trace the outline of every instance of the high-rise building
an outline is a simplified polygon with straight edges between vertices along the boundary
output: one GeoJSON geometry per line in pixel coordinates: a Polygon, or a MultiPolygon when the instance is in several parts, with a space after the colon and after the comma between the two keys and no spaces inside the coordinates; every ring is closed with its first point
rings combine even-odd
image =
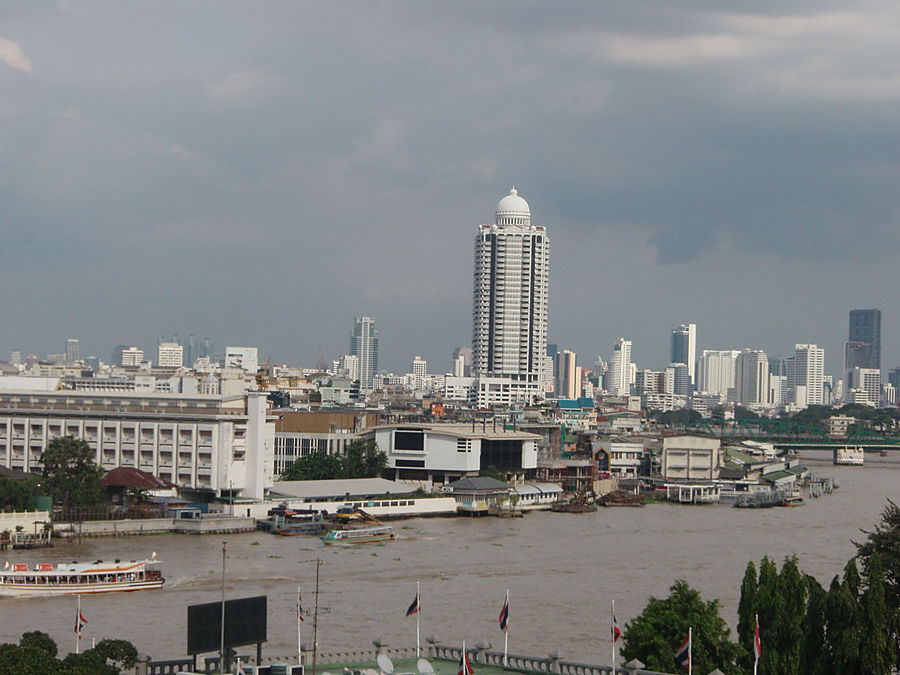
{"type": "Polygon", "coordinates": [[[847,397],[844,402],[860,402],[860,398],[864,399],[865,404],[875,407],[879,407],[881,400],[881,374],[879,370],[855,367],[847,372],[847,397]],[[864,395],[862,397],[858,396],[861,391],[864,395]]]}
{"type": "Polygon", "coordinates": [[[795,344],[795,354],[787,359],[787,384],[788,401],[801,408],[811,405],[823,405],[824,364],[824,350],[814,344],[795,344]]]}
{"type": "Polygon", "coordinates": [[[374,387],[374,379],[379,367],[379,332],[375,327],[375,319],[367,316],[355,318],[350,341],[350,353],[358,358],[357,364],[361,391],[372,391],[374,387]]]}
{"type": "Polygon", "coordinates": [[[473,373],[477,376],[476,391],[479,406],[520,402],[530,403],[543,396],[544,371],[547,346],[549,270],[550,245],[545,227],[532,225],[529,205],[514,189],[497,204],[494,225],[479,225],[475,246],[473,309],[473,373]]]}
{"type": "Polygon", "coordinates": [[[180,342],[183,348],[183,365],[190,368],[198,357],[198,347],[195,335],[191,334],[186,338],[182,339],[180,342]]]}
{"type": "Polygon", "coordinates": [[[251,375],[256,376],[259,369],[258,347],[248,347],[238,346],[236,347],[226,346],[225,350],[224,367],[241,369],[251,375]]]}
{"type": "Polygon", "coordinates": [[[344,374],[353,382],[359,381],[359,358],[355,355],[343,355],[339,360],[338,374],[344,374]]]}
{"type": "Polygon", "coordinates": [[[133,346],[131,347],[123,347],[119,350],[118,363],[123,366],[131,366],[135,367],[140,365],[143,361],[143,350],[133,346]]]}
{"type": "Polygon", "coordinates": [[[17,367],[22,364],[22,359],[21,350],[12,350],[11,355],[10,364],[17,367]]]}
{"type": "Polygon", "coordinates": [[[757,406],[770,404],[769,360],[765,352],[761,350],[744,349],[739,353],[735,370],[735,397],[737,402],[743,405],[750,405],[757,406]]]}
{"type": "Polygon", "coordinates": [[[580,394],[580,380],[577,376],[579,369],[577,367],[577,356],[575,352],[568,350],[561,350],[556,354],[557,367],[556,365],[557,377],[555,390],[558,398],[571,399],[578,397],[580,394]]]}
{"type": "Polygon", "coordinates": [[[66,340],[66,363],[71,364],[80,360],[79,350],[79,339],[71,338],[66,340]]]}
{"type": "Polygon", "coordinates": [[[692,386],[696,384],[696,324],[690,323],[688,324],[682,324],[671,331],[671,363],[680,363],[688,366],[690,377],[690,381],[692,386]]]}
{"type": "Polygon", "coordinates": [[[178,368],[182,366],[183,356],[183,350],[180,344],[173,342],[160,342],[158,346],[158,356],[157,363],[160,368],[178,368]]]}
{"type": "Polygon", "coordinates": [[[697,365],[697,390],[711,395],[723,397],[728,395],[728,391],[735,387],[735,372],[736,364],[740,351],[736,350],[703,350],[697,365]]]}
{"type": "Polygon", "coordinates": [[[631,363],[631,341],[619,338],[613,348],[613,354],[609,361],[605,387],[612,396],[626,396],[630,394],[632,364],[631,363]]]}
{"type": "Polygon", "coordinates": [[[855,349],[853,355],[853,362],[845,363],[845,369],[849,370],[856,367],[881,370],[881,311],[877,309],[857,309],[849,311],[849,329],[848,342],[868,345],[868,349],[855,349]]]}
{"type": "Polygon", "coordinates": [[[473,353],[471,347],[457,347],[453,353],[454,373],[458,361],[462,358],[462,373],[458,376],[463,377],[467,377],[471,375],[472,367],[472,359],[473,353]]]}

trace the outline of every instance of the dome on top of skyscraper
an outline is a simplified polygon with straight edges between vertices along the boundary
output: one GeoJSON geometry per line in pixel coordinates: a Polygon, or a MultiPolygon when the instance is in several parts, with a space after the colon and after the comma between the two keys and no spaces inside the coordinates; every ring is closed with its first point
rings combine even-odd
{"type": "Polygon", "coordinates": [[[519,196],[515,187],[512,187],[509,194],[501,199],[498,203],[496,213],[497,217],[510,215],[525,216],[530,217],[530,208],[526,200],[519,196]]]}

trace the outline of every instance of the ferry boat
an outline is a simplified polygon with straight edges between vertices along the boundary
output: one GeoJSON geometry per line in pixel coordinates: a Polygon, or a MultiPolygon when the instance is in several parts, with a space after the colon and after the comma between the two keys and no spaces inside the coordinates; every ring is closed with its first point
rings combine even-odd
{"type": "Polygon", "coordinates": [[[161,588],[165,581],[159,568],[159,560],[153,559],[107,562],[100,560],[90,563],[38,563],[31,569],[24,563],[8,564],[0,573],[0,596],[66,595],[140,590],[161,588]]]}
{"type": "Polygon", "coordinates": [[[858,447],[847,447],[835,448],[833,456],[833,465],[855,465],[860,466],[864,464],[864,448],[858,447]]]}
{"type": "Polygon", "coordinates": [[[391,540],[395,538],[392,527],[388,526],[373,527],[356,529],[340,530],[332,530],[321,539],[326,544],[352,544],[367,543],[391,540]]]}

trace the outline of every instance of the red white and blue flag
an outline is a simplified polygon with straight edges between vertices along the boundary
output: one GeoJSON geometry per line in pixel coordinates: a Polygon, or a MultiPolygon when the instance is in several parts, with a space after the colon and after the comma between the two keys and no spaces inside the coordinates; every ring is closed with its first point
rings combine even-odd
{"type": "Polygon", "coordinates": [[[681,666],[690,667],[691,663],[691,633],[690,631],[675,654],[675,659],[681,666]]]}
{"type": "Polygon", "coordinates": [[[74,629],[78,640],[82,640],[82,632],[84,627],[88,622],[81,611],[78,610],[75,624],[74,629]]]}
{"type": "Polygon", "coordinates": [[[761,656],[761,642],[760,638],[758,616],[756,616],[755,632],[754,637],[754,657],[757,663],[761,656]]]}
{"type": "Polygon", "coordinates": [[[509,613],[509,603],[508,590],[503,606],[499,615],[499,621],[500,629],[505,632],[508,631],[509,613]]]}
{"type": "Polygon", "coordinates": [[[418,591],[417,592],[415,598],[408,608],[406,612],[406,616],[410,616],[415,614],[421,611],[421,606],[420,599],[418,591]]]}
{"type": "Polygon", "coordinates": [[[612,615],[611,632],[611,639],[614,644],[620,639],[621,635],[621,631],[617,623],[617,621],[614,611],[612,615]]]}
{"type": "Polygon", "coordinates": [[[461,659],[457,675],[473,675],[474,671],[468,659],[466,650],[464,646],[462,653],[461,659]]]}

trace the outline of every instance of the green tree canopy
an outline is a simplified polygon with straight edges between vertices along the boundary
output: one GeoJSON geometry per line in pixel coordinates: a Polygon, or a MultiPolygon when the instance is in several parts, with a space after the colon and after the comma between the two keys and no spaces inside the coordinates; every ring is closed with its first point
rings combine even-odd
{"type": "Polygon", "coordinates": [[[65,508],[97,505],[107,500],[106,492],[102,483],[102,472],[94,462],[95,453],[84,440],[68,436],[52,439],[41,457],[43,482],[44,486],[50,493],[55,503],[65,508]]]}
{"type": "Polygon", "coordinates": [[[37,477],[31,477],[20,480],[9,477],[0,477],[0,510],[11,511],[34,511],[34,495],[37,490],[37,477]]]}
{"type": "Polygon", "coordinates": [[[388,460],[384,452],[379,451],[375,442],[358,439],[347,445],[344,455],[333,455],[323,451],[317,451],[299,458],[284,471],[281,480],[322,480],[346,478],[368,478],[381,476],[388,460]]]}
{"type": "Polygon", "coordinates": [[[676,650],[687,635],[689,628],[693,630],[693,667],[695,672],[706,673],[716,668],[728,673],[734,670],[739,648],[729,640],[729,630],[724,620],[720,617],[718,600],[704,602],[698,592],[689,587],[685,581],[679,580],[671,587],[669,597],[665,599],[650,598],[647,605],[641,614],[626,625],[623,637],[623,656],[627,661],[636,658],[645,663],[648,669],[666,672],[680,672],[680,666],[675,660],[676,650]]]}
{"type": "Polygon", "coordinates": [[[343,477],[343,465],[338,455],[332,455],[324,451],[317,451],[308,455],[299,458],[286,468],[281,476],[282,480],[293,480],[297,481],[338,479],[343,477]]]}

